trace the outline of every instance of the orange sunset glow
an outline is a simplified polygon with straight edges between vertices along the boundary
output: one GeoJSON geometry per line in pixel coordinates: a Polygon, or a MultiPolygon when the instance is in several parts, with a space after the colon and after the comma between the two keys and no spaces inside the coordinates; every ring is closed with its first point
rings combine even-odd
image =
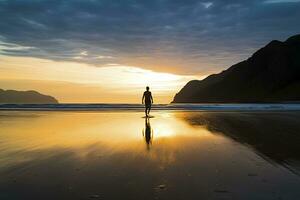
{"type": "Polygon", "coordinates": [[[117,64],[100,67],[95,67],[88,64],[73,62],[52,61],[44,59],[21,57],[14,57],[2,56],[0,61],[6,65],[1,66],[0,83],[3,89],[32,90],[36,90],[54,96],[62,103],[94,103],[98,102],[125,103],[140,103],[141,96],[145,86],[150,85],[155,94],[156,103],[168,103],[172,100],[173,96],[188,80],[199,78],[202,76],[180,75],[170,73],[158,72],[137,67],[120,65],[117,64]]]}

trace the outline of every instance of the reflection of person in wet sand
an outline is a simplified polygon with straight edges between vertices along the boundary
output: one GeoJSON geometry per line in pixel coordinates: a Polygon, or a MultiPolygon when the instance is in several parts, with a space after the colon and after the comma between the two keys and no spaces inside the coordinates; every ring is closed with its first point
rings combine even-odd
{"type": "Polygon", "coordinates": [[[153,104],[153,100],[151,92],[149,91],[149,87],[147,86],[142,98],[142,103],[145,104],[145,112],[146,118],[149,114],[151,109],[151,105],[153,104]]]}
{"type": "Polygon", "coordinates": [[[144,128],[142,132],[143,134],[143,138],[144,136],[147,146],[148,151],[150,148],[151,143],[152,145],[153,134],[153,130],[151,129],[150,120],[149,118],[145,118],[145,130],[144,128]]]}

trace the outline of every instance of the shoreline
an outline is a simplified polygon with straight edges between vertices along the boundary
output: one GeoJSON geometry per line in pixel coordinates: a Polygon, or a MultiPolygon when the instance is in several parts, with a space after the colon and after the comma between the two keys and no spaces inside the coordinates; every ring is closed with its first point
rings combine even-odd
{"type": "MultiPolygon", "coordinates": [[[[252,103],[234,104],[236,103],[228,104],[215,104],[211,103],[209,104],[155,104],[152,106],[152,110],[161,111],[218,111],[252,111],[256,112],[265,111],[300,111],[300,103],[269,103],[271,104],[263,103],[252,103]]],[[[115,111],[144,111],[144,105],[140,104],[77,104],[71,103],[73,104],[0,104],[0,111],[115,111]]]]}

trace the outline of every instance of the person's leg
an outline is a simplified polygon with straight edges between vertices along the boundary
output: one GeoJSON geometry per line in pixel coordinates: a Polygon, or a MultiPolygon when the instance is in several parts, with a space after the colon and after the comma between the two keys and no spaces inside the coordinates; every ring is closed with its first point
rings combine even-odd
{"type": "Polygon", "coordinates": [[[148,114],[147,107],[145,107],[145,108],[145,113],[146,117],[148,115],[147,112],[148,114]]]}
{"type": "Polygon", "coordinates": [[[148,109],[148,115],[149,115],[151,108],[151,106],[149,106],[148,109]]]}

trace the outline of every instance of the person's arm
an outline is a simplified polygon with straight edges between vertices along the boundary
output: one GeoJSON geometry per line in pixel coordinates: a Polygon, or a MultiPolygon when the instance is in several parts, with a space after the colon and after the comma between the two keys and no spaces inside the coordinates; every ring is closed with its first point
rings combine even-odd
{"type": "Polygon", "coordinates": [[[150,93],[150,97],[153,105],[153,100],[152,93],[150,93]]]}
{"type": "Polygon", "coordinates": [[[145,94],[144,92],[142,99],[142,104],[144,104],[145,94]]]}

